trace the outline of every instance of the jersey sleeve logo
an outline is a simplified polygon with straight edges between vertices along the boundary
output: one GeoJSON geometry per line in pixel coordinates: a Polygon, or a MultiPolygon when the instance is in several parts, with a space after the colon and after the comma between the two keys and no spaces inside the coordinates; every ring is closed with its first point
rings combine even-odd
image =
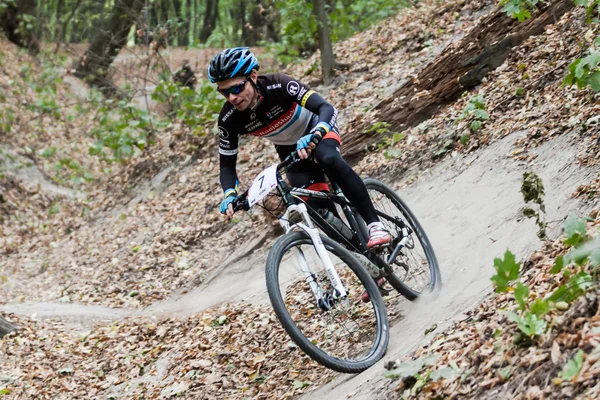
{"type": "Polygon", "coordinates": [[[293,97],[294,97],[299,93],[300,89],[300,85],[295,81],[289,81],[287,85],[287,90],[289,94],[293,97]]]}
{"type": "Polygon", "coordinates": [[[219,133],[219,137],[222,139],[227,139],[229,138],[229,134],[227,130],[221,126],[219,126],[218,129],[219,133]]]}

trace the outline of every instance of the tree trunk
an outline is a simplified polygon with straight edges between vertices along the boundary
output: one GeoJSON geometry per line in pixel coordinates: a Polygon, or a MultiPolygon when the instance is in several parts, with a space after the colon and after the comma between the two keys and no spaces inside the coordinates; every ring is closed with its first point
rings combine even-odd
{"type": "Polygon", "coordinates": [[[7,334],[17,329],[17,327],[9,323],[7,320],[0,316],[0,338],[1,338],[7,334]]]}
{"type": "Polygon", "coordinates": [[[67,33],[68,27],[76,12],[81,3],[82,0],[78,0],[74,7],[73,7],[69,16],[63,21],[61,37],[59,40],[61,40],[65,42],[70,42],[70,38],[67,38],[67,33]]]}
{"type": "Polygon", "coordinates": [[[64,0],[59,0],[57,1],[56,12],[56,17],[54,29],[54,36],[53,40],[58,43],[62,40],[61,33],[61,24],[60,24],[62,13],[63,15],[63,10],[64,0]]]}
{"type": "Polygon", "coordinates": [[[35,36],[35,29],[25,30],[20,30],[19,26],[23,19],[27,15],[36,18],[36,4],[35,0],[16,0],[13,5],[11,2],[4,10],[0,9],[0,29],[5,33],[7,38],[12,42],[21,47],[27,48],[32,54],[36,54],[40,51],[40,46],[39,42],[35,36]]]}
{"type": "Polygon", "coordinates": [[[277,29],[279,15],[274,5],[272,4],[262,4],[265,8],[265,17],[266,23],[265,36],[265,40],[268,40],[272,42],[279,42],[280,40],[279,36],[278,27],[277,29]]]}
{"type": "MultiPolygon", "coordinates": [[[[379,103],[375,108],[380,111],[380,120],[391,124],[390,132],[398,132],[418,124],[434,115],[444,106],[454,101],[465,91],[477,86],[488,73],[502,64],[508,56],[512,48],[519,45],[530,36],[542,33],[546,25],[554,23],[575,6],[573,0],[555,0],[542,4],[537,12],[533,14],[532,18],[521,23],[509,17],[500,7],[486,17],[457,44],[447,48],[431,63],[424,68],[415,79],[404,84],[393,95],[379,103]]],[[[345,158],[350,161],[356,161],[366,148],[382,141],[388,135],[376,134],[365,139],[364,131],[369,127],[359,126],[345,137],[345,158]]]]}
{"type": "Polygon", "coordinates": [[[199,39],[201,43],[206,43],[206,42],[213,32],[215,28],[218,12],[218,4],[219,0],[206,0],[206,4],[205,13],[203,20],[203,24],[202,28],[200,32],[199,39]]]}
{"type": "Polygon", "coordinates": [[[312,0],[313,7],[313,11],[317,19],[318,25],[319,48],[321,53],[322,72],[325,85],[329,84],[333,77],[334,56],[333,52],[331,39],[328,27],[327,14],[325,8],[324,0],[312,0]]]}
{"type": "Polygon", "coordinates": [[[109,94],[115,94],[116,88],[108,76],[109,67],[123,46],[126,44],[129,31],[134,22],[139,15],[144,4],[144,0],[116,0],[114,5],[105,30],[98,32],[93,39],[91,44],[83,56],[77,63],[75,67],[75,76],[85,80],[91,85],[103,89],[108,90],[109,94]]]}

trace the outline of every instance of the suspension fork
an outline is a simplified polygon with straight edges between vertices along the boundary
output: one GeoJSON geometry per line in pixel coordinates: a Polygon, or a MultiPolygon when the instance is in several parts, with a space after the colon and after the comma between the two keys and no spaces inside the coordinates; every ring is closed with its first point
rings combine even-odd
{"type": "MultiPolygon", "coordinates": [[[[335,299],[346,298],[347,292],[335,268],[323,243],[318,230],[312,222],[309,215],[305,203],[289,205],[285,213],[280,219],[280,223],[287,233],[291,231],[293,226],[297,226],[309,235],[317,254],[324,266],[330,281],[334,289],[333,298],[335,299]],[[289,220],[289,216],[293,211],[301,215],[303,222],[290,225],[289,220]]],[[[316,278],[307,262],[303,252],[299,249],[298,254],[298,259],[303,273],[318,304],[328,303],[324,297],[324,293],[316,282],[316,278]]]]}

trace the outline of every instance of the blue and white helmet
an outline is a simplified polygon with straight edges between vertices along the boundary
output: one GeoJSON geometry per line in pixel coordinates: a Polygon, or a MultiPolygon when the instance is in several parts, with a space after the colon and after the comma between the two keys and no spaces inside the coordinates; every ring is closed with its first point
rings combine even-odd
{"type": "Polygon", "coordinates": [[[250,51],[248,47],[238,47],[225,50],[213,57],[208,68],[208,76],[211,82],[214,83],[226,80],[238,76],[248,76],[253,69],[259,70],[259,65],[256,56],[250,51]]]}

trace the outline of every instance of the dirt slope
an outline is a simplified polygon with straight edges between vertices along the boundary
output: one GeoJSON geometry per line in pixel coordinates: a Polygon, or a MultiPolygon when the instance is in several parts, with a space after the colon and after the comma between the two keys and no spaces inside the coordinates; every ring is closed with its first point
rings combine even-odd
{"type": "Polygon", "coordinates": [[[429,340],[433,334],[425,335],[424,331],[435,323],[439,332],[458,319],[492,291],[490,278],[493,274],[493,258],[501,256],[508,248],[520,258],[527,257],[541,245],[536,235],[537,228],[532,220],[524,219],[520,212],[523,202],[520,192],[523,171],[533,171],[541,176],[546,186],[546,202],[550,233],[554,238],[561,233],[562,222],[567,215],[585,216],[591,207],[569,197],[576,188],[598,174],[594,168],[580,168],[574,160],[578,148],[576,137],[567,135],[544,144],[535,150],[536,161],[532,167],[508,157],[513,143],[524,132],[516,132],[473,155],[446,161],[428,171],[418,183],[399,192],[419,217],[429,235],[439,260],[443,281],[443,290],[434,298],[427,298],[414,304],[404,303],[401,308],[405,318],[392,328],[392,337],[387,355],[378,365],[359,375],[351,377],[341,377],[315,392],[308,393],[305,398],[344,398],[351,394],[357,399],[390,398],[380,392],[396,384],[383,377],[384,364],[392,360],[401,359],[429,340]]]}
{"type": "MultiPolygon", "coordinates": [[[[383,363],[403,357],[430,338],[422,333],[435,322],[440,331],[491,292],[492,260],[508,248],[523,258],[540,246],[534,223],[522,216],[521,180],[523,171],[534,171],[543,178],[550,235],[559,236],[561,221],[569,214],[583,215],[594,205],[569,198],[580,186],[595,180],[596,134],[586,122],[599,111],[593,94],[559,86],[568,63],[581,49],[575,39],[587,32],[578,10],[539,37],[526,41],[477,91],[486,96],[491,119],[463,145],[458,138],[468,130],[466,122],[457,120],[471,93],[422,126],[407,131],[405,139],[375,152],[356,165],[359,172],[393,183],[424,225],[439,258],[445,287],[438,296],[413,304],[402,302],[389,310],[404,317],[395,325],[386,360],[358,376],[333,375],[290,348],[264,302],[263,268],[265,255],[275,237],[264,214],[241,215],[235,224],[223,224],[215,212],[220,199],[213,137],[202,138],[200,151],[190,154],[182,150],[199,142],[177,126],[164,131],[153,149],[108,177],[99,190],[89,193],[92,215],[80,218],[76,202],[73,214],[51,220],[53,229],[20,236],[21,247],[5,253],[0,266],[2,312],[21,315],[13,317],[27,327],[25,342],[36,350],[45,368],[19,368],[27,353],[15,338],[8,347],[3,367],[12,378],[10,389],[25,396],[46,392],[52,397],[67,378],[70,390],[63,398],[76,398],[92,388],[98,396],[108,393],[157,396],[176,382],[185,382],[181,394],[190,398],[295,396],[333,380],[307,397],[330,397],[387,398],[392,383],[383,378],[383,363]],[[280,363],[294,363],[294,376],[283,376],[280,363]],[[220,315],[227,315],[232,324],[220,327],[211,322],[220,315]],[[60,363],[71,363],[73,372],[58,372],[60,363]],[[90,340],[79,343],[78,333],[90,331],[90,340]],[[249,334],[231,332],[250,325],[249,334]],[[38,329],[53,340],[38,339],[38,329]],[[60,343],[62,352],[53,352],[54,343],[60,343]],[[296,388],[295,380],[309,383],[296,388]],[[523,95],[515,95],[515,88],[521,87],[523,95]],[[136,353],[134,362],[124,356],[136,353]]],[[[449,2],[437,25],[427,27],[435,2],[431,2],[345,44],[356,43],[357,49],[341,56],[355,61],[355,69],[340,77],[337,87],[316,88],[346,109],[345,120],[352,119],[400,80],[409,78],[419,64],[431,60],[440,48],[454,41],[489,8],[489,2],[449,2]],[[395,44],[388,39],[399,27],[404,30],[395,44]],[[368,46],[384,49],[373,55],[368,46]]],[[[245,181],[276,159],[266,143],[254,141],[240,155],[240,174],[245,181]]],[[[298,77],[307,65],[295,67],[298,77]]]]}

